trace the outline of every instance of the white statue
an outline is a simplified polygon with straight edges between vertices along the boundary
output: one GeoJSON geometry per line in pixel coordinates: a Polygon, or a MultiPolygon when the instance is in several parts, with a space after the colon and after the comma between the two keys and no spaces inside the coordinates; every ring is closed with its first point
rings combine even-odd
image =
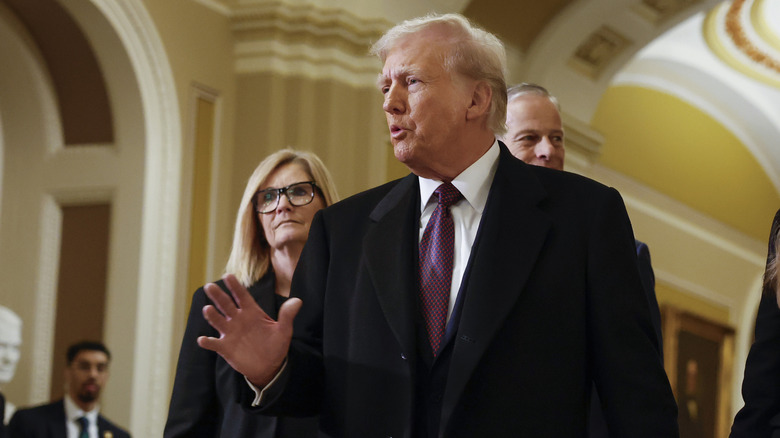
{"type": "MultiPolygon", "coordinates": [[[[0,389],[13,378],[20,355],[22,321],[17,314],[4,306],[0,306],[0,389]]],[[[8,423],[15,410],[15,405],[6,400],[4,423],[8,423]]]]}

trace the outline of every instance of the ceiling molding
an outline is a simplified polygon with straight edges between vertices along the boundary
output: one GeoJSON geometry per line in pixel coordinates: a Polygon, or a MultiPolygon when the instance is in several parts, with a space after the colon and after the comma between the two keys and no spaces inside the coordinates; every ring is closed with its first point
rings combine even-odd
{"type": "Polygon", "coordinates": [[[319,79],[331,79],[357,86],[373,86],[381,66],[378,60],[368,56],[369,47],[392,25],[384,19],[363,19],[341,9],[326,9],[311,5],[291,5],[284,2],[264,2],[234,9],[231,18],[233,32],[236,38],[235,48],[236,62],[235,68],[238,73],[276,72],[288,75],[298,75],[319,79]]]}
{"type": "Polygon", "coordinates": [[[564,132],[565,132],[565,142],[567,162],[571,162],[576,161],[577,166],[584,167],[588,167],[594,164],[599,158],[604,141],[603,135],[586,123],[567,113],[562,111],[561,114],[564,132]]]}
{"type": "Polygon", "coordinates": [[[625,201],[626,205],[647,215],[702,242],[706,242],[719,250],[737,259],[762,269],[766,261],[765,256],[766,247],[764,243],[715,219],[696,210],[621,173],[598,164],[589,170],[590,176],[605,184],[618,188],[625,201]]]}

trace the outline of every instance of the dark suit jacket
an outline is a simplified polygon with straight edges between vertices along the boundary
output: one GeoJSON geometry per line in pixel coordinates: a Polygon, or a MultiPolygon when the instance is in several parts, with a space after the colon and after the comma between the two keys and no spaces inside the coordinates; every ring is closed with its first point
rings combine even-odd
{"type": "MultiPolygon", "coordinates": [[[[65,410],[63,399],[52,403],[24,409],[17,410],[8,425],[8,438],[67,438],[65,410]]],[[[98,415],[98,425],[99,437],[103,438],[107,432],[113,433],[113,438],[130,438],[129,433],[106,419],[103,415],[98,415]]]]}
{"type": "MultiPolygon", "coordinates": [[[[745,405],[736,415],[731,431],[730,438],[780,438],[780,312],[773,287],[764,287],[755,324],[755,338],[747,359],[742,389],[745,405]]],[[[780,227],[780,209],[774,219],[769,239],[768,261],[775,256],[775,238],[780,227]]]]}
{"type": "MultiPolygon", "coordinates": [[[[648,301],[652,324],[655,331],[659,358],[663,365],[663,343],[661,325],[660,311],[655,292],[655,279],[650,256],[649,249],[645,243],[635,240],[637,260],[637,266],[644,291],[648,301]]],[[[588,437],[592,438],[605,438],[609,437],[608,429],[597,391],[594,390],[592,398],[589,431],[588,437]]]]}
{"type": "MultiPolygon", "coordinates": [[[[516,159],[501,145],[500,159],[460,294],[465,294],[443,392],[422,394],[441,401],[439,437],[586,437],[591,388],[594,380],[604,402],[607,419],[615,437],[677,437],[677,409],[668,381],[658,358],[648,308],[635,263],[633,232],[618,192],[578,175],[527,165],[516,159]]],[[[417,176],[411,175],[352,197],[317,213],[293,281],[293,293],[303,300],[285,370],[261,409],[279,412],[321,412],[320,429],[324,437],[411,437],[420,426],[413,424],[419,398],[420,364],[430,363],[429,350],[419,346],[421,326],[417,294],[417,262],[420,204],[417,176]]]]}
{"type": "MultiPolygon", "coordinates": [[[[219,336],[216,330],[207,323],[202,314],[203,307],[210,302],[201,287],[194,294],[187,324],[180,351],[175,380],[164,434],[164,438],[185,437],[265,438],[284,437],[303,438],[316,435],[316,418],[294,419],[280,419],[270,416],[248,414],[239,403],[237,385],[247,386],[243,379],[216,353],[199,347],[196,342],[199,336],[219,336]]],[[[275,319],[278,313],[273,272],[269,272],[249,288],[250,294],[265,312],[275,319]]],[[[226,290],[221,280],[216,283],[226,290]]]]}

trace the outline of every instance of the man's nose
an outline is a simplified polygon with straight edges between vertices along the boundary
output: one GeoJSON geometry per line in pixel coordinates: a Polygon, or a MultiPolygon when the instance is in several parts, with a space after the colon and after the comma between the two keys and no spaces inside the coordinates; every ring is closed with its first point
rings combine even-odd
{"type": "Polygon", "coordinates": [[[539,158],[544,158],[549,159],[553,154],[554,150],[554,146],[548,137],[544,136],[537,144],[535,148],[536,156],[539,158]]]}
{"type": "Polygon", "coordinates": [[[398,89],[401,88],[396,86],[391,86],[388,91],[384,95],[384,99],[383,108],[387,113],[394,114],[401,114],[405,112],[406,105],[402,90],[398,89]]]}

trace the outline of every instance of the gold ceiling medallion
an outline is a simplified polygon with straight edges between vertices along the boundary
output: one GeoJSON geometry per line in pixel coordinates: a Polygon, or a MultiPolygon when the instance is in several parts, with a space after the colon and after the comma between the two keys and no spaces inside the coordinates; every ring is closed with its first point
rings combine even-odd
{"type": "Polygon", "coordinates": [[[601,74],[611,62],[621,54],[631,43],[631,41],[613,29],[607,26],[603,26],[589,35],[587,39],[578,46],[575,52],[568,62],[570,67],[594,80],[598,79],[601,74]]]}
{"type": "Polygon", "coordinates": [[[780,60],[774,58],[769,54],[760,49],[751,41],[742,25],[740,17],[742,12],[741,10],[746,2],[745,0],[734,0],[731,5],[726,15],[726,22],[725,27],[727,33],[739,50],[745,54],[756,63],[761,64],[779,73],[780,73],[780,60]]]}
{"type": "Polygon", "coordinates": [[[768,29],[768,22],[764,16],[768,8],[768,3],[775,0],[734,0],[719,5],[709,12],[704,21],[703,30],[705,40],[713,52],[723,61],[731,67],[745,75],[775,87],[780,87],[780,50],[774,47],[773,37],[767,37],[773,32],[780,32],[780,28],[776,30],[768,29]]]}

